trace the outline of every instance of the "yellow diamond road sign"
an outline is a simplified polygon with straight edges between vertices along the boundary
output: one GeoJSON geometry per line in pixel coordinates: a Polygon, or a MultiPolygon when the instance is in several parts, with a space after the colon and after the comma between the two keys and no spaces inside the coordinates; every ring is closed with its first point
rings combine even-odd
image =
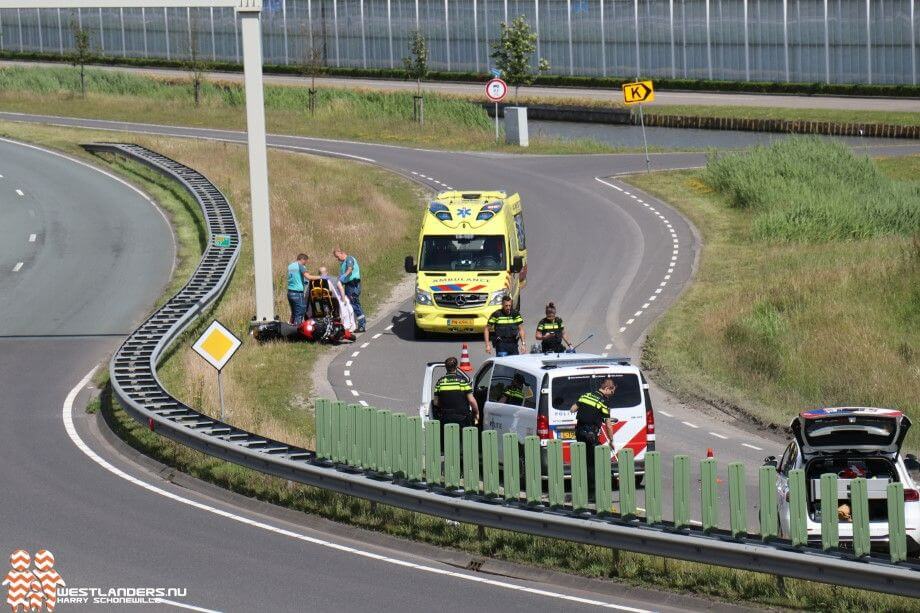
{"type": "Polygon", "coordinates": [[[624,97],[624,103],[628,105],[642,103],[650,103],[654,101],[653,81],[638,81],[640,82],[624,83],[622,89],[624,97]]]}
{"type": "Polygon", "coordinates": [[[221,370],[229,361],[243,342],[219,322],[215,320],[205,331],[193,345],[193,349],[217,370],[221,370]]]}

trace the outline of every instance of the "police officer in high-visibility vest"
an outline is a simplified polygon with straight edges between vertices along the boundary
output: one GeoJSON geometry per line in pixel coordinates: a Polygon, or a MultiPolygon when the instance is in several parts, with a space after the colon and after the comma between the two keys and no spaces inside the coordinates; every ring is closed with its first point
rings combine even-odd
{"type": "Polygon", "coordinates": [[[502,297],[501,308],[493,313],[488,320],[484,332],[485,348],[487,353],[492,353],[493,344],[497,356],[516,355],[523,352],[525,337],[522,315],[513,308],[512,299],[508,294],[502,297]]]}
{"type": "Polygon", "coordinates": [[[562,319],[556,315],[556,308],[553,302],[546,304],[545,311],[546,316],[538,322],[535,338],[541,342],[541,348],[544,353],[560,353],[564,352],[566,348],[571,349],[572,345],[565,332],[565,328],[562,319]]]}
{"type": "Polygon", "coordinates": [[[515,406],[522,406],[526,396],[524,391],[525,381],[523,376],[519,373],[515,373],[510,384],[503,390],[502,394],[499,398],[499,402],[515,406]]]}
{"type": "Polygon", "coordinates": [[[576,440],[586,444],[587,475],[589,487],[593,489],[594,485],[594,449],[599,443],[599,433],[603,430],[610,445],[612,446],[613,436],[612,426],[617,420],[611,419],[608,403],[615,393],[616,387],[612,377],[601,380],[599,390],[583,393],[571,407],[571,412],[577,413],[576,440]]]}
{"type": "Polygon", "coordinates": [[[432,403],[434,408],[433,417],[440,420],[442,427],[447,424],[454,423],[458,424],[461,428],[476,425],[479,420],[479,408],[469,381],[458,372],[458,361],[456,357],[448,357],[444,363],[447,373],[436,382],[432,403]]]}

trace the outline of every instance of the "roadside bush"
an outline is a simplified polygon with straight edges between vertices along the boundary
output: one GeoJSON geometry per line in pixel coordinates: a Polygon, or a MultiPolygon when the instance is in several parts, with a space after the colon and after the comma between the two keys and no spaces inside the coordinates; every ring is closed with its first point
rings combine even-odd
{"type": "Polygon", "coordinates": [[[844,145],[811,137],[783,139],[772,144],[733,154],[711,157],[703,174],[704,182],[727,198],[730,207],[752,211],[752,235],[755,239],[781,241],[818,241],[861,239],[885,235],[909,235],[920,231],[920,186],[892,180],[884,175],[870,159],[856,155],[844,145]]]}

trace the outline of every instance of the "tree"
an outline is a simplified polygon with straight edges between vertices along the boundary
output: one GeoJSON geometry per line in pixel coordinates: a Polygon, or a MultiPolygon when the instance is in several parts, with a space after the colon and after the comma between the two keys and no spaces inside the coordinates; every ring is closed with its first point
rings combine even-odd
{"type": "Polygon", "coordinates": [[[423,111],[424,107],[421,91],[421,82],[428,76],[428,63],[429,53],[427,39],[422,35],[420,31],[414,30],[410,36],[409,45],[410,57],[403,58],[403,62],[406,72],[408,78],[416,80],[417,84],[417,92],[415,98],[415,117],[420,123],[424,123],[424,116],[423,111]]]}
{"type": "Polygon", "coordinates": [[[90,62],[93,56],[89,31],[82,28],[75,20],[71,20],[70,28],[74,39],[74,50],[71,55],[71,64],[76,67],[79,66],[81,93],[81,97],[85,98],[86,91],[85,82],[85,65],[90,62]]]}
{"type": "MultiPolygon", "coordinates": [[[[310,46],[304,46],[301,67],[301,73],[306,77],[310,77],[311,81],[310,87],[308,91],[309,97],[309,109],[312,117],[315,113],[316,99],[316,78],[325,72],[326,66],[326,62],[323,50],[321,47],[314,46],[312,32],[309,36],[310,46]]],[[[302,33],[307,31],[303,28],[302,33]]],[[[308,38],[305,33],[304,38],[308,38]]]]}
{"type": "Polygon", "coordinates": [[[190,34],[189,41],[189,59],[184,63],[187,71],[189,72],[193,90],[193,94],[195,107],[200,107],[202,88],[206,78],[206,74],[210,65],[201,55],[198,42],[198,33],[197,28],[193,28],[190,34]]]}
{"type": "Polygon", "coordinates": [[[550,68],[548,61],[542,58],[538,59],[536,70],[532,66],[531,59],[536,50],[536,44],[537,36],[530,27],[523,15],[512,20],[510,25],[505,22],[501,22],[501,33],[499,39],[492,43],[492,51],[491,56],[505,81],[515,88],[515,98],[517,98],[520,85],[532,85],[537,75],[547,72],[550,68]]]}

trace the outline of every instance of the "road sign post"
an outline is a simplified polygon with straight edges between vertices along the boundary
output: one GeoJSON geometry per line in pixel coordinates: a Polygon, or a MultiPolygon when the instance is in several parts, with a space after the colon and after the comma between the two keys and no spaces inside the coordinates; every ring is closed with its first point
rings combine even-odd
{"type": "Polygon", "coordinates": [[[646,163],[647,172],[650,172],[650,160],[649,156],[642,104],[654,102],[654,90],[652,81],[635,81],[637,82],[625,83],[622,86],[624,102],[627,106],[637,104],[639,111],[640,124],[642,132],[646,163]]]}
{"type": "Polygon", "coordinates": [[[211,324],[193,345],[192,349],[216,369],[217,373],[218,390],[220,407],[220,420],[224,422],[224,402],[221,375],[222,369],[230,360],[243,342],[238,338],[216,319],[211,324]]]}
{"type": "Polygon", "coordinates": [[[507,94],[508,88],[506,82],[497,77],[486,83],[486,97],[493,102],[495,106],[494,120],[495,122],[495,137],[497,143],[499,140],[499,121],[498,112],[499,110],[498,103],[504,99],[507,94]]]}

